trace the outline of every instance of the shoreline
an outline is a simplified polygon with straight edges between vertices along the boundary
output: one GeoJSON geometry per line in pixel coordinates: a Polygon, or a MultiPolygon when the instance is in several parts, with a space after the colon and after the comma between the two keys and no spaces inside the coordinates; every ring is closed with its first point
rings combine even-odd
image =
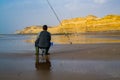
{"type": "MultiPolygon", "coordinates": [[[[120,56],[119,52],[120,54],[119,46],[120,48],[120,43],[109,43],[105,44],[103,43],[101,44],[65,44],[55,45],[51,47],[49,51],[51,59],[66,59],[70,60],[68,59],[73,60],[120,60],[120,56]]],[[[30,50],[32,51],[25,51],[10,53],[12,52],[7,53],[9,52],[5,52],[0,54],[0,58],[8,58],[6,57],[10,58],[11,57],[16,58],[14,57],[21,58],[29,58],[27,57],[31,58],[35,57],[35,50],[30,50]]]]}

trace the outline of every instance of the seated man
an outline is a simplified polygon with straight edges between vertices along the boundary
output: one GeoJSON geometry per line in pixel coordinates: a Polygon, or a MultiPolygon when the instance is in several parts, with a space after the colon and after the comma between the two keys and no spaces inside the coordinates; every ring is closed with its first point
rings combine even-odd
{"type": "Polygon", "coordinates": [[[49,55],[48,51],[49,51],[50,46],[51,36],[50,32],[47,31],[48,28],[47,25],[44,25],[43,27],[43,31],[40,32],[35,42],[36,52],[37,56],[39,53],[39,47],[41,49],[45,49],[45,55],[49,55]]]}

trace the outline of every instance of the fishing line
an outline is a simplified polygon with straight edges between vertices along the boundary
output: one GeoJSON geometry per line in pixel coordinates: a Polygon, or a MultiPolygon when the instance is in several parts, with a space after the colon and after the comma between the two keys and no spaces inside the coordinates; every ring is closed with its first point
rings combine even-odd
{"type": "MultiPolygon", "coordinates": [[[[61,26],[62,26],[62,24],[57,14],[52,6],[49,1],[50,0],[46,0],[49,6],[53,12],[61,26]]],[[[68,39],[70,43],[71,45],[72,43],[72,41],[71,43],[70,38],[67,34],[63,28],[62,28],[65,35],[65,37],[66,35],[68,39]]]]}

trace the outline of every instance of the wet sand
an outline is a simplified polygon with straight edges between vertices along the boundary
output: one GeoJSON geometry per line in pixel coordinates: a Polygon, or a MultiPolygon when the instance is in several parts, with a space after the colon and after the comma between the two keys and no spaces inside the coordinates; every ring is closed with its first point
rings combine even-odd
{"type": "Polygon", "coordinates": [[[120,43],[110,43],[108,44],[71,44],[73,45],[67,44],[55,45],[51,47],[50,52],[49,61],[47,62],[41,61],[41,57],[38,58],[40,59],[38,63],[37,65],[36,63],[36,58],[34,49],[32,52],[26,51],[23,53],[13,53],[15,54],[8,52],[10,53],[1,53],[0,56],[0,80],[120,80],[120,43]]]}

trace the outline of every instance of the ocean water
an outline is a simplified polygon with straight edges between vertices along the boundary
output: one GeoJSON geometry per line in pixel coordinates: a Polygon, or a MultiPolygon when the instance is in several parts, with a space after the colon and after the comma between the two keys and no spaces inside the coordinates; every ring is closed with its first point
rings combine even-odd
{"type": "MultiPolygon", "coordinates": [[[[35,50],[34,46],[34,42],[35,40],[37,35],[22,35],[10,34],[2,35],[1,33],[0,38],[0,53],[17,53],[15,52],[19,53],[19,52],[21,53],[27,51],[27,52],[31,51],[30,52],[35,50]]],[[[72,34],[74,35],[70,35],[69,38],[63,35],[52,35],[52,39],[51,42],[53,42],[53,47],[54,45],[65,44],[69,44],[71,42],[74,44],[94,44],[109,43],[120,43],[120,36],[119,34],[115,35],[117,34],[102,35],[104,34],[99,35],[93,34],[95,35],[91,34],[93,35],[87,34],[78,34],[80,35],[72,34]]]]}
{"type": "Polygon", "coordinates": [[[33,51],[34,49],[34,43],[30,43],[26,41],[29,40],[33,39],[32,38],[31,35],[0,35],[0,53],[7,53],[5,52],[9,53],[7,52],[12,53],[19,52],[17,53],[21,52],[20,53],[27,51],[33,51]]]}

